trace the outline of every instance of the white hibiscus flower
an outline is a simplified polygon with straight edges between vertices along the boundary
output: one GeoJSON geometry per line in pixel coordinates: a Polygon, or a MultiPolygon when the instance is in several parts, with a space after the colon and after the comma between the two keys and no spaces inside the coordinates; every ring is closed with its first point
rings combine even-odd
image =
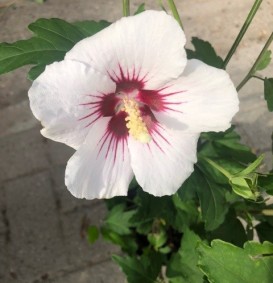
{"type": "Polygon", "coordinates": [[[35,116],[42,122],[43,128],[41,132],[45,137],[67,144],[77,150],[68,162],[65,177],[65,182],[70,192],[76,197],[89,199],[98,198],[109,198],[120,195],[127,195],[128,187],[134,175],[137,181],[144,190],[156,196],[172,195],[192,173],[196,157],[197,140],[201,132],[210,131],[222,131],[229,128],[231,119],[238,110],[238,96],[233,84],[225,71],[211,67],[197,60],[187,60],[184,48],[185,35],[175,20],[164,12],[147,11],[135,16],[123,18],[95,35],[81,41],[68,53],[63,61],[51,64],[34,82],[29,91],[30,105],[35,116]]]}

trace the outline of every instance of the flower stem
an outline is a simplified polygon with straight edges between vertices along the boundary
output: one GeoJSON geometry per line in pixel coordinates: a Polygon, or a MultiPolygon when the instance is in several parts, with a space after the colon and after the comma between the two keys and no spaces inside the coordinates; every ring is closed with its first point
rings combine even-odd
{"type": "MultiPolygon", "coordinates": [[[[259,55],[252,67],[248,73],[242,81],[237,87],[237,91],[239,91],[248,81],[251,77],[253,77],[256,71],[257,66],[262,58],[264,54],[268,49],[273,40],[273,32],[272,32],[265,45],[259,55]]],[[[256,75],[255,77],[257,77],[256,75]]]]}
{"type": "Polygon", "coordinates": [[[244,35],[253,19],[263,0],[256,0],[249,13],[239,33],[232,46],[225,59],[223,65],[224,70],[236,50],[244,35]]]}
{"type": "Polygon", "coordinates": [[[181,27],[183,29],[184,29],[183,26],[182,22],[177,9],[175,4],[173,0],[168,0],[168,3],[173,15],[173,16],[177,21],[181,27]]]}
{"type": "Polygon", "coordinates": [[[258,75],[252,75],[252,77],[260,80],[264,81],[264,78],[258,75]]]}
{"type": "Polygon", "coordinates": [[[128,17],[126,16],[130,16],[130,0],[123,0],[123,16],[128,17]]]}
{"type": "Polygon", "coordinates": [[[219,165],[210,159],[205,157],[203,159],[208,163],[215,168],[220,172],[226,177],[229,179],[233,178],[232,177],[232,176],[229,172],[219,165]]]}

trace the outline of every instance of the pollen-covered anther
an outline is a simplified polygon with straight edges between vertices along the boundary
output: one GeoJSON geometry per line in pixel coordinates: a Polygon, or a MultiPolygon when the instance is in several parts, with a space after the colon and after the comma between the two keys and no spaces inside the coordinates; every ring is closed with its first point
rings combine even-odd
{"type": "Polygon", "coordinates": [[[129,115],[125,118],[126,122],[126,125],[129,130],[129,134],[134,138],[139,141],[143,143],[147,143],[151,141],[151,135],[150,135],[146,125],[141,116],[141,114],[138,103],[133,99],[125,98],[123,99],[124,111],[129,115]]]}

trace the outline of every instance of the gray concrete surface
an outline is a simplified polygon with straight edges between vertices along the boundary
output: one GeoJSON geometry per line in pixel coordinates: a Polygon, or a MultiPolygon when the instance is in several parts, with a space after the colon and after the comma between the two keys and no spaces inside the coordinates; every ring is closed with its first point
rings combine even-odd
{"type": "MultiPolygon", "coordinates": [[[[65,164],[74,151],[63,145],[44,139],[39,133],[40,126],[31,114],[27,99],[27,93],[30,83],[26,78],[27,67],[25,67],[12,73],[0,76],[0,252],[0,283],[16,282],[21,283],[47,282],[58,283],[101,283],[124,282],[123,276],[117,267],[110,261],[110,254],[118,251],[116,247],[107,244],[101,240],[92,246],[88,245],[85,236],[85,227],[91,224],[99,225],[105,213],[104,204],[100,201],[87,201],[73,198],[65,188],[63,178],[65,164]]],[[[0,10],[0,41],[12,41],[28,37],[27,25],[36,19],[42,17],[59,17],[70,21],[88,19],[106,19],[111,21],[121,17],[121,1],[117,0],[47,0],[43,6],[27,0],[16,0],[12,6],[0,10]]],[[[253,2],[252,0],[241,1],[215,0],[190,0],[186,1],[177,1],[188,40],[194,35],[210,41],[221,56],[226,54],[246,16],[253,2]]],[[[271,144],[270,137],[273,125],[273,117],[266,109],[260,81],[251,81],[240,93],[241,106],[240,111],[234,120],[245,141],[258,153],[267,152],[266,162],[269,169],[272,163],[270,151],[271,144]]],[[[237,85],[248,70],[263,46],[273,27],[273,3],[269,0],[264,0],[262,6],[248,32],[227,68],[237,85]]],[[[146,1],[148,8],[157,8],[157,1],[146,1]]],[[[132,1],[132,11],[143,1],[132,1]]],[[[262,75],[273,76],[272,66],[262,75]]],[[[0,0],[0,5],[10,0],[0,0]]]]}

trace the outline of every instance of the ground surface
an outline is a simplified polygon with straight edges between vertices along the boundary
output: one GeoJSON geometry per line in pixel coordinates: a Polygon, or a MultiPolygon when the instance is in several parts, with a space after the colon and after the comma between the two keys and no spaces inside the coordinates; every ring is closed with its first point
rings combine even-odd
{"type": "MultiPolygon", "coordinates": [[[[26,67],[15,72],[0,77],[0,232],[0,283],[16,282],[25,283],[43,282],[66,283],[99,283],[124,282],[123,276],[115,265],[111,263],[110,256],[111,252],[118,252],[116,248],[101,241],[91,247],[87,244],[84,233],[85,227],[90,224],[99,224],[102,220],[105,210],[102,201],[87,201],[74,199],[65,189],[63,177],[66,162],[74,151],[60,144],[44,139],[39,132],[40,126],[30,112],[26,93],[31,83],[26,80],[26,67]]],[[[59,17],[70,21],[88,19],[100,19],[115,20],[121,16],[121,0],[47,0],[43,6],[27,0],[18,1],[12,7],[0,10],[0,41],[12,41],[25,38],[29,36],[26,26],[37,18],[44,17],[59,17]]],[[[241,1],[197,0],[180,1],[178,5],[188,39],[197,36],[210,41],[221,56],[225,56],[254,1],[250,0],[241,1]]],[[[273,125],[273,115],[266,112],[266,106],[262,96],[262,85],[260,81],[252,81],[240,92],[241,108],[234,121],[246,142],[257,152],[267,152],[267,167],[271,166],[271,158],[269,151],[271,146],[270,137],[273,125]]],[[[228,68],[234,81],[237,85],[248,70],[263,46],[273,27],[273,2],[265,0],[253,23],[228,68]]],[[[157,8],[157,1],[146,1],[148,8],[157,8]]],[[[273,69],[271,68],[264,74],[272,77],[273,69]]],[[[131,0],[134,10],[140,2],[131,0]]],[[[10,1],[0,0],[0,5],[10,1]]]]}

